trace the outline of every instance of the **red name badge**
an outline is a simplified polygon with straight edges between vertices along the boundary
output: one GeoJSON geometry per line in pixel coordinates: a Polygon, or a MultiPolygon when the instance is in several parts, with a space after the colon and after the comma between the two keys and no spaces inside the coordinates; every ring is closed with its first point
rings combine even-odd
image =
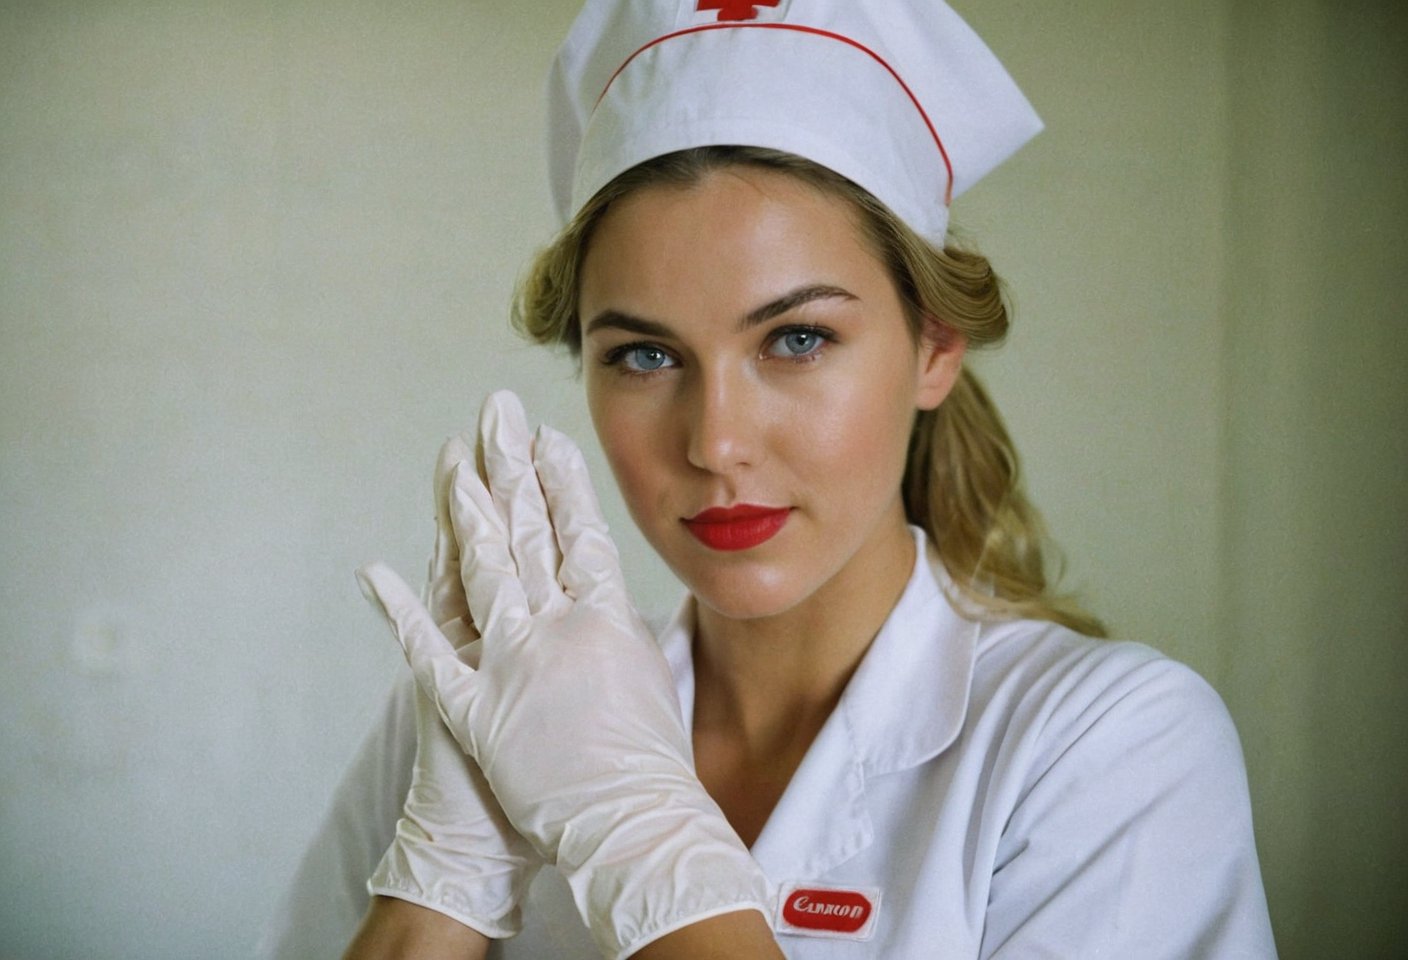
{"type": "Polygon", "coordinates": [[[780,895],[776,927],[779,933],[861,941],[870,939],[874,931],[880,903],[880,891],[875,888],[846,888],[807,883],[792,883],[783,887],[780,895]]]}

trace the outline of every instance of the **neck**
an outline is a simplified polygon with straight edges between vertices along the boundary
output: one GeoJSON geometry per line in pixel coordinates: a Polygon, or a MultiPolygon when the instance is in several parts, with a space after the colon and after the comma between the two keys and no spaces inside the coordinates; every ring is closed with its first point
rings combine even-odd
{"type": "Polygon", "coordinates": [[[913,539],[901,520],[897,533],[866,545],[830,581],[797,606],[771,617],[740,620],[726,618],[703,605],[699,606],[694,649],[696,728],[724,732],[760,755],[788,749],[800,737],[804,749],[838,701],[848,681],[903,592],[915,562],[913,539]]]}

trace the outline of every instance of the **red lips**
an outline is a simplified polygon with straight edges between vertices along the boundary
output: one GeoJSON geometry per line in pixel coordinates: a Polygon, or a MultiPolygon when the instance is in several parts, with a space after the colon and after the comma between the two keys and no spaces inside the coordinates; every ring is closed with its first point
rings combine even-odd
{"type": "Polygon", "coordinates": [[[791,509],[742,504],[724,508],[709,508],[683,521],[691,533],[701,542],[712,549],[724,551],[739,551],[754,547],[770,539],[782,529],[790,514],[791,509]]]}

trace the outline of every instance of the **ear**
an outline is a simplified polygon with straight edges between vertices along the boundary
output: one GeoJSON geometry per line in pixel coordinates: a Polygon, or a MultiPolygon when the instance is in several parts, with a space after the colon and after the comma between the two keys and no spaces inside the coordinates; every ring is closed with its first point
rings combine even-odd
{"type": "Polygon", "coordinates": [[[916,407],[921,410],[931,410],[938,407],[948,396],[960,375],[968,339],[934,317],[927,320],[919,340],[916,362],[916,407]]]}

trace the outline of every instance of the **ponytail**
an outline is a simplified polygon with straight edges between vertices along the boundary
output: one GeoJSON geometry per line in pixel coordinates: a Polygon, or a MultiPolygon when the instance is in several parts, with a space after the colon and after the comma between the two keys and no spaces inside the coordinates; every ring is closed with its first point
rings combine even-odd
{"type": "Polygon", "coordinates": [[[1049,543],[1041,517],[1021,489],[1018,456],[998,412],[976,376],[966,367],[948,397],[938,408],[920,413],[913,427],[902,490],[907,520],[925,529],[962,596],[956,599],[978,616],[1051,620],[1090,636],[1106,636],[1102,623],[1065,597],[1051,592],[1046,570],[1049,543]]]}

